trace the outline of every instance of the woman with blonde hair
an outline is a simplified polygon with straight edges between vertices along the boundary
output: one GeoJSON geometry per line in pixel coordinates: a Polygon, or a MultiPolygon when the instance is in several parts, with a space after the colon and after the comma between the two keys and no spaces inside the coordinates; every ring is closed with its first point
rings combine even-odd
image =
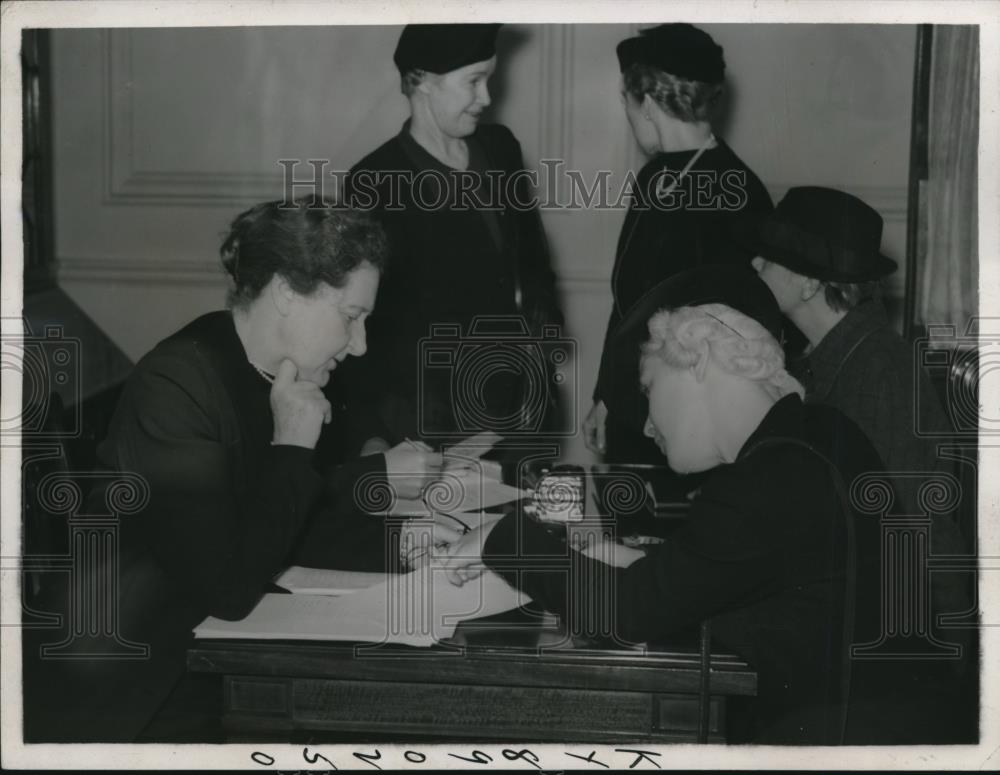
{"type": "Polygon", "coordinates": [[[714,641],[746,658],[758,673],[758,695],[750,706],[738,709],[728,719],[730,739],[762,743],[829,744],[850,740],[846,729],[850,679],[849,644],[859,641],[860,624],[871,620],[868,609],[855,615],[855,599],[876,601],[877,595],[854,595],[858,584],[871,585],[872,552],[878,548],[877,519],[860,519],[846,493],[857,475],[881,469],[878,457],[861,431],[835,409],[802,404],[802,386],[785,371],[782,350],[775,336],[781,320],[774,298],[750,270],[733,267],[694,270],[669,280],[646,296],[626,319],[612,346],[613,363],[622,375],[607,396],[615,404],[649,404],[645,429],[675,472],[708,472],[691,505],[690,519],[661,543],[642,550],[606,543],[575,550],[533,521],[513,515],[470,535],[454,549],[448,565],[454,583],[462,583],[488,566],[562,619],[572,634],[630,644],[662,641],[710,618],[714,641]]]}

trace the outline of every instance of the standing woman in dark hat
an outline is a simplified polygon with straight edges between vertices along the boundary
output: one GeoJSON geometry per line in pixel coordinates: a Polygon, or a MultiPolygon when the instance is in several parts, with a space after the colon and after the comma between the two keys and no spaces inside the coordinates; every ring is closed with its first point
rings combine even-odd
{"type": "Polygon", "coordinates": [[[593,396],[594,404],[583,425],[587,447],[617,462],[656,462],[660,456],[653,443],[628,428],[640,424],[608,413],[605,397],[608,373],[607,343],[628,309],[651,287],[676,273],[707,263],[749,263],[753,255],[731,238],[728,226],[735,219],[770,212],[772,201],[760,180],[712,129],[710,121],[723,88],[725,66],[722,49],[704,32],[689,24],[663,24],[622,42],[616,47],[622,75],[622,95],[625,111],[636,141],[650,160],[639,172],[633,201],[622,226],[612,276],[613,307],[608,324],[600,372],[593,396]]]}
{"type": "MultiPolygon", "coordinates": [[[[353,382],[354,398],[374,402],[384,435],[396,440],[409,436],[485,430],[482,423],[501,433],[516,421],[523,384],[515,374],[487,369],[480,376],[482,393],[451,395],[452,368],[425,369],[419,358],[419,339],[429,336],[433,324],[448,324],[465,336],[475,316],[503,318],[513,326],[520,317],[536,332],[544,322],[558,322],[552,273],[542,226],[524,175],[520,144],[505,126],[480,123],[491,101],[487,83],[495,68],[498,24],[407,25],[393,55],[412,114],[398,133],[354,166],[347,184],[349,201],[356,207],[372,209],[380,216],[390,239],[390,266],[379,293],[378,309],[369,323],[370,355],[344,375],[353,382]],[[478,428],[468,424],[470,414],[482,422],[478,428]],[[468,408],[464,419],[455,416],[468,408]]],[[[367,450],[384,446],[377,440],[367,450]]]]}

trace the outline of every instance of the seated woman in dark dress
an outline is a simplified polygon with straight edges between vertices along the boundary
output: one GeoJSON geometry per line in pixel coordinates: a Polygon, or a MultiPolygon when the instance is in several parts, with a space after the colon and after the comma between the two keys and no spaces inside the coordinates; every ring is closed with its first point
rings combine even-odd
{"type": "MultiPolygon", "coordinates": [[[[125,388],[98,457],[110,471],[138,474],[148,487],[148,501],[142,511],[121,520],[118,595],[118,641],[150,645],[148,660],[85,660],[68,668],[64,693],[53,706],[76,717],[62,726],[64,739],[114,741],[134,740],[181,679],[192,628],[208,615],[236,620],[249,614],[276,573],[289,563],[368,570],[391,568],[383,521],[348,507],[359,475],[384,473],[401,495],[416,494],[440,466],[440,457],[410,444],[334,469],[316,451],[323,436],[339,432],[330,423],[334,411],[322,390],[343,360],[366,352],[365,320],[372,313],[387,246],[383,230],[370,216],[347,209],[272,202],[255,206],[236,218],[220,252],[232,282],[228,310],[205,314],[159,344],[138,363],[125,388]]],[[[144,740],[163,735],[146,731],[144,740]]]]}
{"type": "Polygon", "coordinates": [[[858,474],[880,470],[880,462],[864,435],[840,413],[828,407],[803,405],[801,385],[785,371],[782,350],[774,335],[782,325],[774,299],[748,269],[719,267],[682,273],[653,290],[626,318],[615,345],[622,384],[609,394],[612,400],[645,402],[635,383],[649,399],[645,430],[677,473],[709,471],[692,503],[690,519],[663,542],[644,551],[606,542],[578,551],[524,515],[513,515],[470,535],[453,549],[447,567],[456,584],[490,567],[546,608],[559,614],[572,634],[633,644],[660,641],[710,618],[715,643],[746,658],[759,674],[758,694],[748,712],[728,720],[731,738],[767,743],[829,744],[844,741],[846,703],[851,672],[848,645],[859,640],[857,625],[869,615],[854,609],[855,587],[871,578],[871,557],[878,549],[878,519],[854,514],[846,489],[858,474]],[[638,349],[647,320],[648,340],[638,349]]]}

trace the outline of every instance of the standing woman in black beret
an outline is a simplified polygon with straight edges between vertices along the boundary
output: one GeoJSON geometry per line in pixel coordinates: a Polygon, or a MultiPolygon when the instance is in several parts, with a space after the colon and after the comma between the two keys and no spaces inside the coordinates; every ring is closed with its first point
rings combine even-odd
{"type": "MultiPolygon", "coordinates": [[[[350,364],[355,398],[373,403],[382,424],[364,451],[378,451],[388,440],[453,433],[457,435],[489,429],[502,433],[521,422],[525,379],[506,369],[483,368],[463,393],[453,395],[450,380],[461,366],[427,368],[419,359],[419,342],[438,324],[446,324],[466,335],[475,316],[500,318],[513,327],[520,318],[536,334],[546,322],[560,322],[546,241],[526,178],[520,145],[506,126],[480,123],[491,101],[487,83],[496,66],[497,24],[407,25],[393,55],[412,114],[397,133],[352,168],[347,184],[348,200],[355,206],[377,212],[389,236],[391,259],[369,327],[370,351],[365,363],[350,364]]],[[[546,407],[534,406],[533,422],[540,422],[546,407]]]]}
{"type": "Polygon", "coordinates": [[[593,396],[594,404],[583,425],[587,447],[614,462],[656,462],[662,459],[654,445],[635,431],[644,418],[624,418],[608,412],[604,397],[609,379],[608,341],[629,308],[653,285],[682,271],[710,263],[749,264],[753,256],[730,236],[732,221],[772,211],[772,201],[760,180],[713,130],[710,122],[723,88],[725,66],[722,49],[705,32],[685,23],[658,25],[620,43],[616,49],[622,75],[622,98],[628,121],[639,146],[650,159],[638,174],[633,199],[621,229],[612,276],[613,306],[607,328],[600,372],[593,396]]]}

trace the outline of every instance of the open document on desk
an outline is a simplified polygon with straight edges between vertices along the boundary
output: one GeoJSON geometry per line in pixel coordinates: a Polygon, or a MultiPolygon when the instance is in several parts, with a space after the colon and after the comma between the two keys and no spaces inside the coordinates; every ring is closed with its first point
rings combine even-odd
{"type": "Polygon", "coordinates": [[[422,498],[412,499],[397,498],[388,513],[394,516],[431,516],[432,510],[452,513],[477,512],[523,499],[531,495],[530,491],[517,488],[499,481],[499,475],[486,469],[482,470],[446,471],[426,488],[422,498]]]}
{"type": "Polygon", "coordinates": [[[196,638],[215,638],[313,640],[390,643],[418,646],[430,646],[451,636],[460,621],[493,615],[519,607],[530,599],[511,587],[494,573],[486,571],[477,579],[458,587],[449,582],[441,566],[430,565],[408,574],[383,575],[377,583],[339,596],[316,594],[267,594],[246,618],[236,622],[209,617],[194,630],[196,638]]]}

